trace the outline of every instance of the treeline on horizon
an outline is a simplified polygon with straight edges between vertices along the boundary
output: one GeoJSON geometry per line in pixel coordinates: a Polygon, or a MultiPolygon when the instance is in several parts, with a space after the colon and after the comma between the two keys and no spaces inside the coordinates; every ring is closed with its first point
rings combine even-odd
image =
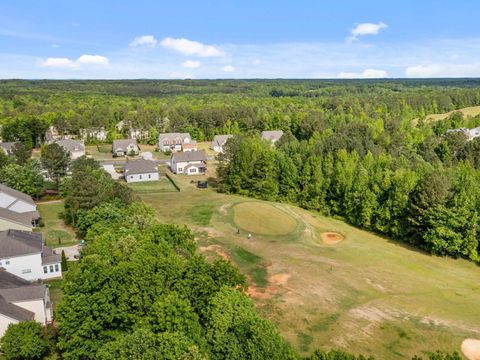
{"type": "Polygon", "coordinates": [[[378,128],[394,137],[397,131],[411,126],[411,120],[415,118],[423,119],[427,114],[447,112],[467,106],[480,105],[480,81],[475,79],[431,80],[209,80],[167,80],[96,81],[20,80],[0,81],[0,120],[4,141],[28,141],[32,146],[41,143],[46,128],[53,124],[61,133],[80,135],[80,129],[103,128],[108,131],[108,141],[128,136],[129,129],[147,131],[152,135],[144,140],[153,143],[158,132],[171,131],[189,132],[198,141],[211,140],[216,134],[231,133],[236,134],[276,129],[290,131],[299,140],[309,139],[313,133],[355,126],[360,122],[372,129],[378,128]],[[119,132],[116,126],[121,120],[125,125],[119,132]]]}

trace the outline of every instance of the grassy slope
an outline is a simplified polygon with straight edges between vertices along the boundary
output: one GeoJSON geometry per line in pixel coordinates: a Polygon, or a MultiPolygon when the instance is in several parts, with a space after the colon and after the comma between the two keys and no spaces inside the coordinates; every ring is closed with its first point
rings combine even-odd
{"type": "Polygon", "coordinates": [[[70,227],[65,225],[59,215],[63,209],[63,201],[53,201],[55,202],[38,203],[37,207],[45,226],[39,229],[44,235],[47,245],[54,247],[67,246],[78,243],[78,239],[76,238],[74,230],[70,227]]]}
{"type": "MultiPolygon", "coordinates": [[[[463,338],[480,336],[480,313],[477,308],[480,300],[479,268],[474,264],[461,260],[433,257],[350,226],[342,222],[312,214],[296,207],[279,204],[272,204],[286,212],[300,224],[288,235],[256,235],[249,241],[244,232],[237,234],[237,226],[234,222],[234,204],[254,200],[215,193],[212,189],[196,189],[189,180],[205,177],[190,177],[174,176],[182,192],[142,194],[144,200],[154,206],[161,221],[190,225],[196,233],[199,245],[211,257],[219,248],[224,250],[257,287],[254,295],[261,311],[276,324],[285,338],[303,353],[319,347],[340,347],[356,353],[370,353],[381,359],[401,359],[426,350],[442,349],[450,351],[458,349],[463,338]],[[321,231],[337,231],[347,238],[337,245],[324,245],[318,237],[321,231]]],[[[254,211],[249,216],[257,217],[254,211]]]]}
{"type": "MultiPolygon", "coordinates": [[[[480,115],[480,106],[474,106],[472,107],[468,107],[457,110],[439,114],[430,114],[425,117],[425,121],[428,122],[433,122],[441,120],[448,118],[451,114],[458,111],[463,113],[463,114],[465,118],[472,117],[480,115]]],[[[414,122],[418,122],[418,119],[415,119],[414,122]]]]}

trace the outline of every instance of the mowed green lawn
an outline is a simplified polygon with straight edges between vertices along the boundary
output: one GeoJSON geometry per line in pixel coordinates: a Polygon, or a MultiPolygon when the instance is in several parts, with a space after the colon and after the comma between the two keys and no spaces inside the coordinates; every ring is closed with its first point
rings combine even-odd
{"type": "Polygon", "coordinates": [[[38,203],[37,207],[45,226],[37,229],[39,231],[43,233],[48,246],[57,247],[70,246],[78,243],[79,241],[76,237],[74,230],[70,227],[64,224],[63,220],[60,218],[60,214],[63,210],[63,201],[52,201],[54,202],[38,203]]]}
{"type": "Polygon", "coordinates": [[[286,339],[301,352],[307,353],[317,348],[340,348],[356,353],[372,354],[378,359],[402,359],[431,350],[459,351],[461,341],[469,337],[480,338],[480,267],[466,261],[429,256],[409,247],[357,229],[342,222],[311,213],[293,206],[263,202],[241,197],[218,194],[212,189],[197,189],[191,181],[210,177],[173,176],[182,191],[139,195],[156,209],[159,219],[167,223],[187,224],[195,232],[200,250],[210,257],[228,256],[248,277],[252,286],[249,291],[264,316],[272,320],[286,339]],[[335,245],[325,245],[319,235],[326,231],[339,232],[346,239],[335,245]],[[252,233],[252,239],[247,238],[248,231],[252,233]]]}

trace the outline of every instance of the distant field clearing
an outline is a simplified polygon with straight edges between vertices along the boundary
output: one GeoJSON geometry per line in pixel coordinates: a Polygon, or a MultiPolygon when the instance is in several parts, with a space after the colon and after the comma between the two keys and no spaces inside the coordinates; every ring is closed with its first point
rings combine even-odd
{"type": "Polygon", "coordinates": [[[234,216],[234,223],[240,228],[253,234],[270,235],[285,235],[290,233],[295,230],[297,223],[295,219],[285,212],[270,204],[257,202],[244,202],[233,206],[234,216]]]}
{"type": "MultiPolygon", "coordinates": [[[[438,114],[432,114],[426,115],[425,120],[427,122],[433,122],[445,119],[455,112],[461,112],[464,116],[465,118],[474,117],[478,115],[480,115],[480,106],[471,106],[473,107],[468,107],[452,111],[446,113],[438,114]]],[[[418,118],[413,120],[415,124],[418,122],[418,118]]]]}

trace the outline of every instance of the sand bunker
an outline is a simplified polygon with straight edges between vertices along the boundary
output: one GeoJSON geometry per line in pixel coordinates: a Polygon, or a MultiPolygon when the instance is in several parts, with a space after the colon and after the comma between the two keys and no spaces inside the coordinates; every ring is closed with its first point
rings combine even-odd
{"type": "Polygon", "coordinates": [[[329,245],[337,244],[338,243],[344,240],[344,236],[338,233],[334,232],[324,232],[322,233],[321,234],[321,238],[323,242],[329,245]]]}
{"type": "Polygon", "coordinates": [[[480,360],[480,340],[474,339],[467,339],[462,342],[461,346],[461,350],[467,359],[472,360],[480,360]]]}

